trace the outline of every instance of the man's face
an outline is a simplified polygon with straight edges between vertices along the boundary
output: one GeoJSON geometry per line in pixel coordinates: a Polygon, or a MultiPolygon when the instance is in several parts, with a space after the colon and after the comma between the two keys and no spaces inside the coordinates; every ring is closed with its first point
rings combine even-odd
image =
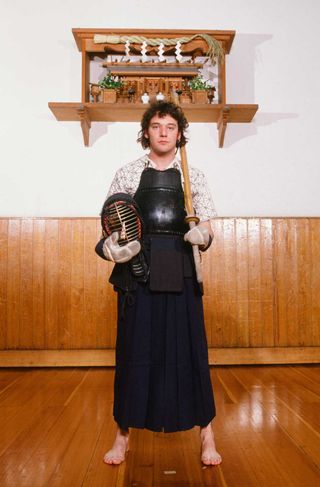
{"type": "Polygon", "coordinates": [[[150,143],[150,147],[152,151],[160,155],[164,155],[171,152],[175,152],[176,148],[176,142],[180,137],[180,133],[178,129],[178,124],[176,120],[169,115],[166,115],[162,117],[155,115],[151,120],[148,128],[145,134],[146,137],[149,138],[150,143]]]}

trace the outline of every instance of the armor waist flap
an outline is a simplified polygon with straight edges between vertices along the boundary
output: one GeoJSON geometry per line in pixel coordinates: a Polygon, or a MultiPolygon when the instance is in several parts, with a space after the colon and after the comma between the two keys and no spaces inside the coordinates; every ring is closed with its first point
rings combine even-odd
{"type": "Polygon", "coordinates": [[[172,168],[162,171],[157,170],[153,168],[145,168],[141,175],[140,183],[134,198],[140,208],[145,227],[144,229],[145,233],[157,233],[178,235],[182,235],[188,230],[188,226],[184,221],[186,214],[184,206],[184,196],[181,181],[180,173],[177,169],[172,168]]]}

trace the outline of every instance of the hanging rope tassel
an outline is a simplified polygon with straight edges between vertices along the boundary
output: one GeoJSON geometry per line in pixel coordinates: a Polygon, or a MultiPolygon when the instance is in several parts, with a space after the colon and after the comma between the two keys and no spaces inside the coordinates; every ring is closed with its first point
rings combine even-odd
{"type": "Polygon", "coordinates": [[[196,34],[192,36],[176,38],[147,38],[143,36],[130,36],[108,35],[95,34],[93,39],[96,44],[100,43],[115,44],[125,44],[129,42],[131,44],[141,44],[146,43],[147,46],[159,46],[162,44],[165,46],[176,46],[178,42],[181,44],[186,44],[197,38],[202,38],[206,43],[208,47],[208,50],[206,54],[214,65],[224,57],[224,51],[221,45],[218,41],[207,34],[196,34]]]}

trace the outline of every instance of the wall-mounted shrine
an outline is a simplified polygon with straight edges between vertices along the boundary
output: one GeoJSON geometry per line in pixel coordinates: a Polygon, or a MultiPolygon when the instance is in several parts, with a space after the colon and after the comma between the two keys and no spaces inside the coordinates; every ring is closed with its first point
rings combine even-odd
{"type": "Polygon", "coordinates": [[[189,122],[217,122],[219,147],[223,147],[225,132],[228,123],[246,123],[251,122],[258,108],[257,104],[228,104],[226,100],[226,56],[230,51],[235,34],[234,31],[157,30],[111,29],[78,29],[73,29],[73,34],[78,47],[82,54],[82,86],[81,103],[50,102],[49,107],[59,121],[80,121],[85,145],[89,146],[89,133],[92,121],[110,122],[121,121],[140,121],[143,113],[150,102],[156,99],[179,100],[189,122]]]}

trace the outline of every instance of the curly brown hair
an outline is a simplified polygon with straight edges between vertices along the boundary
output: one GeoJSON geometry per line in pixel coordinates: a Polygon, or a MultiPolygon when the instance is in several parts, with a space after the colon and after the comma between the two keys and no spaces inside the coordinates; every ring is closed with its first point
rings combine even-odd
{"type": "Polygon", "coordinates": [[[158,102],[153,102],[143,115],[141,122],[141,129],[138,134],[137,142],[140,142],[144,150],[150,147],[150,141],[145,135],[145,133],[148,129],[152,118],[157,115],[161,118],[169,114],[173,119],[177,121],[178,125],[178,129],[180,133],[180,138],[177,142],[176,147],[182,147],[187,143],[187,139],[184,132],[186,131],[189,125],[187,120],[181,108],[172,102],[162,101],[156,101],[158,102]]]}

